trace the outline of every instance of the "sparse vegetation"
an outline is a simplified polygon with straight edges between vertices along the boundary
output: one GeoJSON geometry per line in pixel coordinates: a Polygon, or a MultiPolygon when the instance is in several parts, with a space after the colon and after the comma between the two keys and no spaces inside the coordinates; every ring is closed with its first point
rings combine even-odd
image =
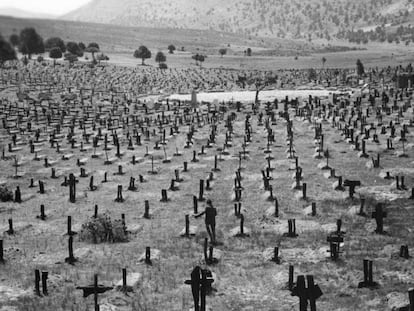
{"type": "Polygon", "coordinates": [[[26,28],[21,31],[20,36],[19,52],[20,52],[24,55],[28,55],[29,59],[31,59],[32,54],[40,54],[45,52],[45,49],[42,37],[38,34],[34,28],[26,28]]]}
{"type": "Polygon", "coordinates": [[[56,59],[58,59],[62,58],[63,54],[59,47],[53,47],[49,52],[49,57],[53,59],[54,65],[55,67],[56,63],[56,59]]]}
{"type": "Polygon", "coordinates": [[[45,48],[46,51],[50,51],[54,48],[59,48],[62,53],[65,53],[66,51],[66,46],[64,42],[61,38],[57,37],[52,37],[48,39],[44,42],[45,48]]]}
{"type": "Polygon", "coordinates": [[[136,58],[138,58],[142,60],[142,65],[146,65],[145,64],[144,62],[146,58],[147,59],[151,58],[151,51],[145,46],[140,46],[136,51],[135,49],[134,56],[136,58]]]}
{"type": "Polygon", "coordinates": [[[176,49],[176,47],[175,46],[171,44],[171,45],[168,46],[168,50],[170,54],[173,54],[176,49]]]}
{"type": "Polygon", "coordinates": [[[96,218],[92,217],[87,222],[82,225],[81,231],[79,237],[81,241],[98,244],[97,243],[109,242],[113,243],[118,242],[124,242],[128,241],[127,237],[126,228],[120,220],[111,220],[110,216],[106,214],[98,215],[96,218]]]}
{"type": "Polygon", "coordinates": [[[11,191],[5,186],[0,186],[0,200],[1,202],[5,202],[12,201],[13,199],[13,195],[12,191],[11,191]]]}
{"type": "Polygon", "coordinates": [[[10,43],[8,42],[0,35],[0,66],[1,68],[6,61],[14,60],[16,59],[16,55],[15,51],[10,43]]]}

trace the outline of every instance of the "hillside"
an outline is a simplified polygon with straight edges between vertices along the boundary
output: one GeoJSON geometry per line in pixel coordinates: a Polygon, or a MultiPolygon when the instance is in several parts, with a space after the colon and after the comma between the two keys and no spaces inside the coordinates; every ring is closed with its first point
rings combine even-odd
{"type": "Polygon", "coordinates": [[[409,20],[413,9],[413,0],[372,0],[368,1],[350,0],[329,1],[325,0],[229,0],[225,1],[213,0],[204,1],[188,0],[125,0],[121,2],[117,0],[93,0],[88,4],[62,17],[69,20],[107,23],[119,25],[174,28],[195,29],[206,29],[243,34],[250,36],[259,36],[285,38],[298,38],[310,40],[323,38],[329,40],[336,37],[349,39],[348,34],[355,30],[369,26],[374,28],[386,24],[401,24],[409,20]]]}
{"type": "Polygon", "coordinates": [[[208,30],[174,29],[123,26],[93,23],[42,19],[24,19],[0,16],[0,33],[7,38],[13,33],[19,33],[24,27],[34,27],[41,36],[45,39],[56,36],[62,38],[65,42],[70,41],[89,43],[90,42],[97,42],[105,53],[118,52],[130,54],[141,45],[145,45],[153,49],[165,49],[169,44],[173,44],[181,51],[184,47],[185,52],[198,53],[216,54],[219,47],[225,47],[229,50],[229,54],[239,54],[243,55],[243,51],[249,47],[253,49],[256,55],[304,55],[309,53],[326,51],[326,47],[319,46],[302,40],[290,40],[274,38],[250,38],[232,33],[227,33],[208,30]]]}
{"type": "Polygon", "coordinates": [[[52,19],[57,17],[49,14],[33,12],[19,9],[18,8],[10,7],[0,7],[0,15],[5,16],[11,16],[21,18],[35,18],[52,19]]]}

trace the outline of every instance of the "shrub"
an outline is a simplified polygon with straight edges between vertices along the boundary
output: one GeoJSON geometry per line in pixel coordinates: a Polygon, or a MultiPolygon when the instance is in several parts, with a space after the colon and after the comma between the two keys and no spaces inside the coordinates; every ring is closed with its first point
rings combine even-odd
{"type": "Polygon", "coordinates": [[[14,200],[13,199],[13,195],[12,191],[8,190],[8,188],[4,186],[0,186],[0,201],[5,202],[14,200]]]}
{"type": "Polygon", "coordinates": [[[127,237],[126,228],[123,224],[121,220],[110,221],[112,220],[107,214],[103,214],[96,217],[97,218],[91,217],[87,222],[83,224],[79,236],[81,241],[85,241],[93,243],[114,242],[127,242],[127,237]]]}

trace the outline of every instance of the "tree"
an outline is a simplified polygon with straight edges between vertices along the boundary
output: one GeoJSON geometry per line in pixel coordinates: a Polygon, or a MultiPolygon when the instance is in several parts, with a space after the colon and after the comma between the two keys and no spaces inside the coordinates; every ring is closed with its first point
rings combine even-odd
{"type": "Polygon", "coordinates": [[[161,52],[161,51],[157,53],[155,59],[155,60],[159,65],[160,67],[161,63],[165,63],[166,59],[166,57],[163,52],[161,52]]]}
{"type": "Polygon", "coordinates": [[[88,47],[84,51],[92,54],[93,62],[96,62],[95,56],[95,52],[96,53],[100,52],[100,49],[98,44],[94,42],[90,43],[89,43],[88,47]]]}
{"type": "Polygon", "coordinates": [[[227,54],[227,49],[225,48],[221,48],[220,50],[219,48],[219,53],[221,56],[222,57],[227,54]]]}
{"type": "Polygon", "coordinates": [[[83,52],[78,43],[70,41],[72,42],[67,42],[66,46],[66,50],[70,53],[75,55],[79,57],[81,57],[83,56],[83,52]]]}
{"type": "Polygon", "coordinates": [[[173,54],[176,49],[176,47],[172,44],[171,43],[168,47],[169,53],[172,54],[173,54]]]}
{"type": "Polygon", "coordinates": [[[45,50],[43,41],[42,37],[38,34],[34,28],[26,28],[21,31],[20,36],[20,40],[19,51],[24,55],[28,55],[30,60],[32,54],[39,54],[44,53],[45,50]]]}
{"type": "Polygon", "coordinates": [[[364,71],[364,67],[361,61],[360,60],[359,58],[356,63],[357,69],[357,74],[359,77],[363,76],[365,72],[364,71]]]}
{"type": "Polygon", "coordinates": [[[325,57],[322,57],[321,62],[322,60],[322,66],[324,69],[324,66],[327,60],[325,57]]]}
{"type": "Polygon", "coordinates": [[[200,54],[196,54],[192,56],[192,59],[195,60],[196,65],[198,65],[199,55],[200,54]]]}
{"type": "Polygon", "coordinates": [[[9,39],[9,41],[13,47],[18,47],[20,42],[20,39],[18,35],[16,34],[12,34],[9,39]]]}
{"type": "Polygon", "coordinates": [[[64,60],[69,62],[71,68],[71,66],[72,66],[74,62],[78,61],[78,58],[76,54],[73,54],[69,52],[64,54],[64,60]]]}
{"type": "Polygon", "coordinates": [[[199,63],[201,68],[203,62],[204,62],[207,57],[206,55],[199,55],[199,63]]]}
{"type": "Polygon", "coordinates": [[[0,36],[0,66],[2,67],[5,61],[14,60],[16,59],[16,55],[15,51],[9,42],[7,42],[4,38],[0,36]]]}
{"type": "Polygon", "coordinates": [[[85,44],[83,42],[79,42],[79,44],[78,45],[81,50],[84,51],[86,48],[85,44]]]}
{"type": "Polygon", "coordinates": [[[192,59],[194,59],[196,63],[196,65],[199,65],[201,67],[203,61],[204,63],[205,59],[206,57],[207,59],[207,56],[200,54],[198,54],[198,53],[194,55],[193,54],[192,59]]]}
{"type": "Polygon", "coordinates": [[[54,68],[56,64],[56,59],[62,58],[62,52],[59,47],[56,47],[52,48],[49,52],[49,57],[53,59],[54,61],[54,68]]]}
{"type": "Polygon", "coordinates": [[[247,56],[251,56],[252,54],[252,52],[251,48],[247,48],[246,52],[247,56]]]}
{"type": "Polygon", "coordinates": [[[145,58],[146,59],[152,58],[151,57],[151,52],[147,47],[142,45],[142,46],[139,47],[138,50],[135,50],[134,55],[135,58],[140,58],[142,61],[142,65],[144,65],[145,58]]]}
{"type": "Polygon", "coordinates": [[[160,69],[163,70],[168,69],[168,67],[166,63],[160,63],[159,66],[160,69]]]}
{"type": "Polygon", "coordinates": [[[108,61],[109,59],[110,58],[106,55],[102,53],[97,55],[97,59],[100,65],[101,60],[102,61],[108,61]]]}
{"type": "Polygon", "coordinates": [[[239,81],[243,82],[243,86],[246,82],[249,86],[254,86],[256,91],[255,98],[255,102],[256,104],[259,100],[259,92],[263,90],[268,86],[274,84],[276,84],[277,80],[277,76],[265,75],[261,75],[263,76],[248,77],[250,78],[244,77],[239,77],[239,81]]]}
{"type": "Polygon", "coordinates": [[[56,47],[60,48],[60,49],[62,53],[66,52],[66,47],[64,42],[61,38],[57,37],[51,37],[46,40],[44,46],[45,44],[45,50],[48,51],[49,51],[56,47]]]}

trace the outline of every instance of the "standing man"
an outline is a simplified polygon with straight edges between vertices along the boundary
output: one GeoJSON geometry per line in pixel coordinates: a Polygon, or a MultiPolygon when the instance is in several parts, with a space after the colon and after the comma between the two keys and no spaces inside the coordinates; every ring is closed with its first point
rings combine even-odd
{"type": "Polygon", "coordinates": [[[217,210],[213,207],[212,202],[209,198],[206,203],[207,205],[205,211],[197,215],[195,215],[195,218],[198,218],[205,214],[205,222],[206,228],[210,238],[211,243],[214,244],[216,243],[215,221],[215,218],[217,214],[217,210]]]}

